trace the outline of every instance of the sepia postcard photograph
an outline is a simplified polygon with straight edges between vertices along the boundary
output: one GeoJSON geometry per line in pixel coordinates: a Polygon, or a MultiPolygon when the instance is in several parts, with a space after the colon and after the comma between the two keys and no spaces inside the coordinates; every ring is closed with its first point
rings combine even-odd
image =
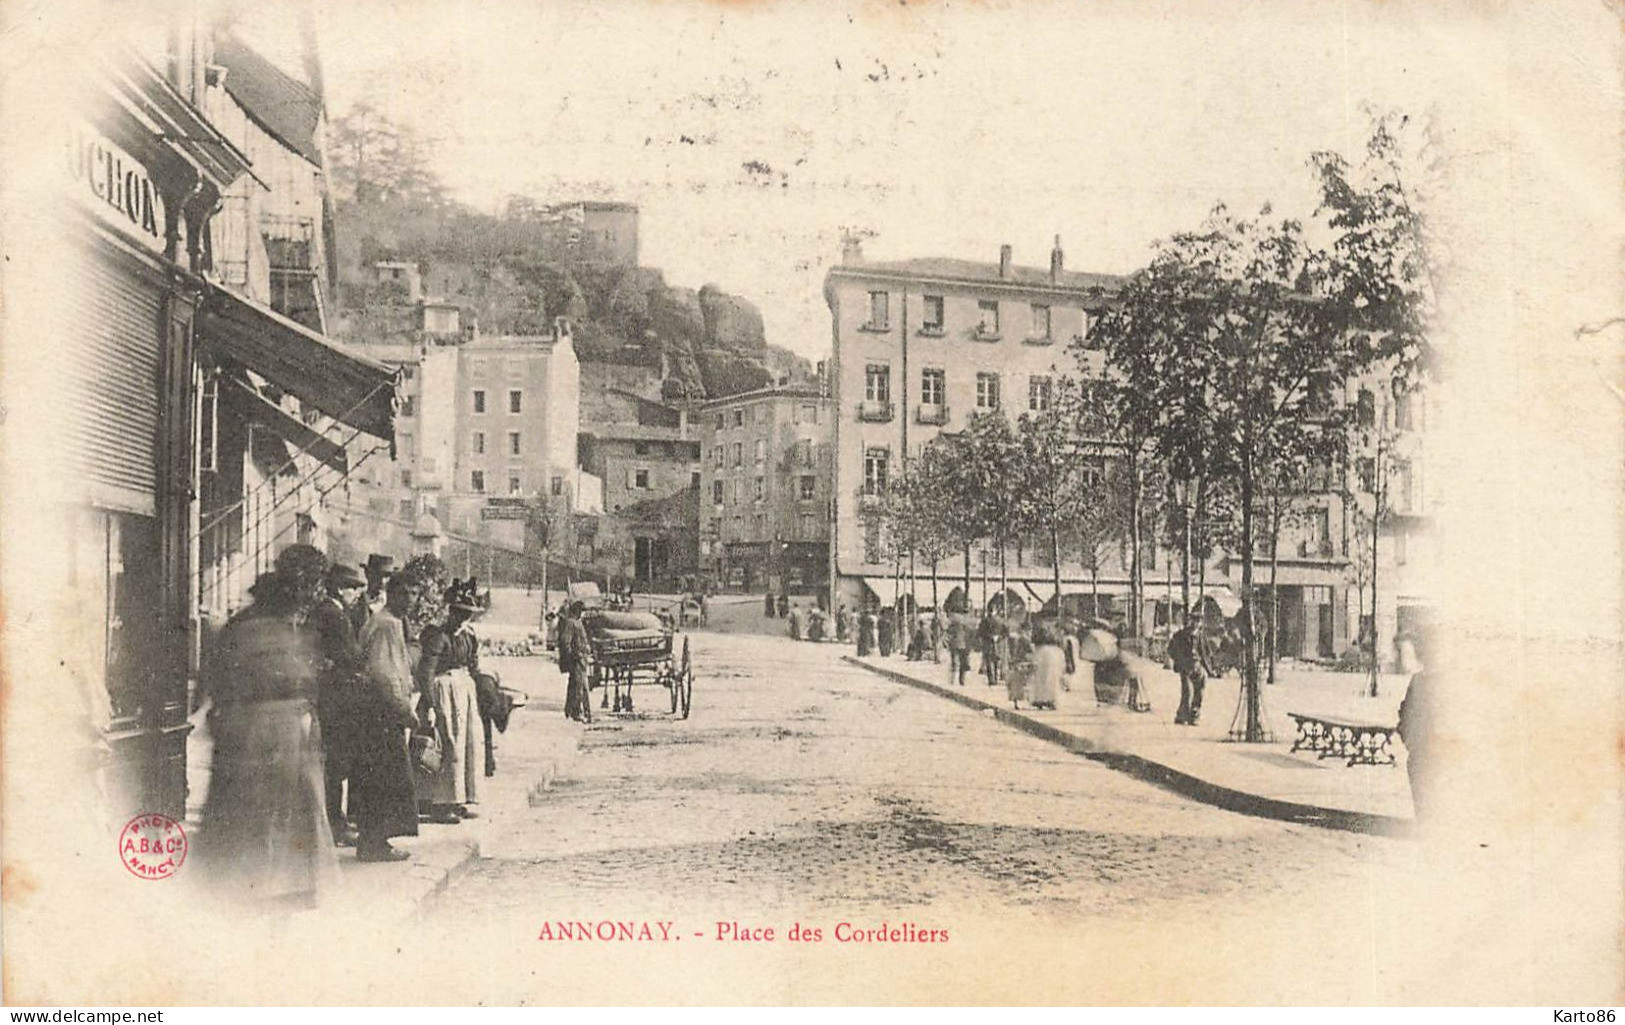
{"type": "Polygon", "coordinates": [[[1625,267],[1625,7],[1600,1],[498,0],[9,0],[0,6],[0,1000],[17,1007],[710,1005],[1519,1006],[1598,1015],[1625,991],[1625,647],[1625,267]]]}

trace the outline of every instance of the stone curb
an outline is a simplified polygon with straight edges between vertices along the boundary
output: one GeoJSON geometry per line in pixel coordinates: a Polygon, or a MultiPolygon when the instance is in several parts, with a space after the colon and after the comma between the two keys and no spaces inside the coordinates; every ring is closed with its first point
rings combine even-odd
{"type": "Polygon", "coordinates": [[[1101,744],[1015,710],[892,670],[870,664],[852,655],[842,655],[843,660],[891,680],[919,689],[981,712],[991,711],[997,720],[1026,733],[1151,784],[1201,802],[1241,814],[1330,829],[1379,835],[1409,835],[1413,829],[1411,821],[1377,813],[1365,813],[1280,800],[1222,786],[1141,756],[1107,749],[1101,744]]]}

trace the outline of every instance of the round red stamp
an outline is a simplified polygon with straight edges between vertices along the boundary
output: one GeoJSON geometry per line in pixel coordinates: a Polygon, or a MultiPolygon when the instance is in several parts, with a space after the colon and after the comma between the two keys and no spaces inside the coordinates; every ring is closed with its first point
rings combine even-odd
{"type": "Polygon", "coordinates": [[[188,853],[188,840],[180,823],[162,814],[153,813],[136,816],[126,824],[120,834],[118,842],[120,859],[128,871],[141,878],[154,880],[170,878],[180,868],[188,853]]]}

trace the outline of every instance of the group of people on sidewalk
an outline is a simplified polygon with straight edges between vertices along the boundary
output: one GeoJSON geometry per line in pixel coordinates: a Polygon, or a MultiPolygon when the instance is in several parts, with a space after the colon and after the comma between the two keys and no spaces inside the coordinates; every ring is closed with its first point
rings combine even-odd
{"type": "Polygon", "coordinates": [[[473,578],[444,585],[444,569],[434,556],[420,556],[395,573],[393,557],[374,553],[363,567],[330,562],[320,549],[295,543],[249,588],[253,603],[226,624],[205,652],[200,699],[207,699],[214,760],[197,849],[207,875],[229,893],[258,902],[311,904],[337,872],[336,847],[354,847],[361,862],[399,862],[410,856],[389,841],[419,834],[420,824],[454,825],[477,816],[479,779],[496,773],[493,731],[505,730],[513,701],[495,676],[482,672],[473,623],[490,603],[473,578]]]}
{"type": "MultiPolygon", "coordinates": [[[[906,660],[940,662],[946,647],[952,683],[965,687],[973,650],[981,656],[978,671],[989,686],[1005,686],[1014,707],[1020,708],[1023,702],[1036,709],[1056,709],[1060,692],[1089,686],[1085,678],[1091,663],[1096,700],[1102,703],[1124,705],[1136,712],[1151,711],[1138,675],[1120,655],[1116,637],[1104,623],[1067,617],[1043,618],[1022,614],[1001,615],[997,609],[985,609],[979,617],[962,605],[943,614],[917,612],[906,619],[895,609],[864,608],[857,617],[856,645],[858,656],[892,656],[900,632],[905,638],[903,650],[906,660]]],[[[837,612],[838,631],[844,615],[844,607],[837,612]]]]}

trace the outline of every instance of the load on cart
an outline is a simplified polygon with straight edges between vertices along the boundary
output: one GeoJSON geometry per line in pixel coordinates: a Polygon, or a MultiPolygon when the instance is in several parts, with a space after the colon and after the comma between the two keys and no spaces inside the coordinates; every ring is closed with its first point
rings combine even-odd
{"type": "Polygon", "coordinates": [[[601,707],[617,713],[635,712],[634,690],[638,687],[658,686],[666,691],[665,701],[672,715],[686,720],[692,703],[693,675],[687,636],[678,647],[671,619],[652,611],[608,607],[597,587],[591,582],[570,585],[570,597],[582,605],[581,621],[591,648],[589,691],[602,690],[601,707]]]}

